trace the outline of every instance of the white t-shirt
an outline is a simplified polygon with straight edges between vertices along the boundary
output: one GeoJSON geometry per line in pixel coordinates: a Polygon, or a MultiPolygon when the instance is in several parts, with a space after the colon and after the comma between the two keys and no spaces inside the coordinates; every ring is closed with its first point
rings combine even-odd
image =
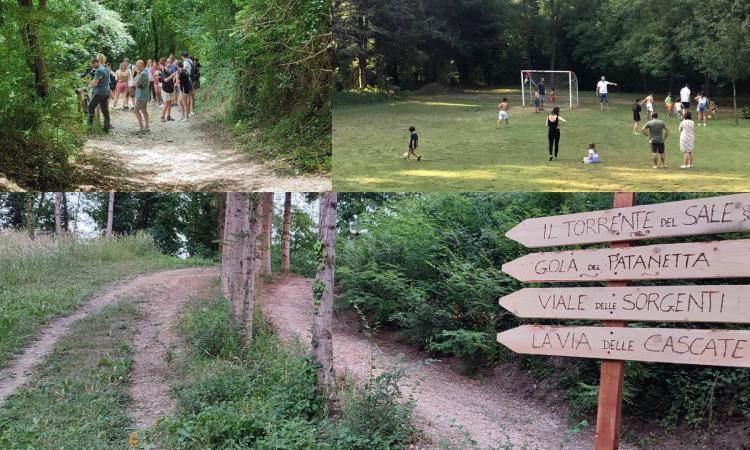
{"type": "Polygon", "coordinates": [[[689,102],[691,93],[690,89],[687,87],[683,87],[680,92],[681,103],[682,102],[689,102]]]}
{"type": "Polygon", "coordinates": [[[607,81],[598,81],[597,86],[599,94],[608,94],[608,85],[611,83],[607,81]]]}
{"type": "Polygon", "coordinates": [[[133,88],[136,84],[136,80],[134,76],[134,67],[131,63],[127,68],[128,74],[129,72],[128,86],[133,88]]]}
{"type": "Polygon", "coordinates": [[[193,67],[193,61],[189,59],[185,59],[184,61],[183,59],[183,65],[184,69],[188,72],[188,75],[192,75],[193,67]]]}

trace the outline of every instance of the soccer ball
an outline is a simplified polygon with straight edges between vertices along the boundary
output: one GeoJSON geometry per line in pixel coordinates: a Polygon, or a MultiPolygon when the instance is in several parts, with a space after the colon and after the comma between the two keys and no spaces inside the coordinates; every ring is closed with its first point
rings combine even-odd
{"type": "Polygon", "coordinates": [[[408,157],[408,152],[405,152],[404,154],[403,152],[402,159],[406,160],[408,157]]]}

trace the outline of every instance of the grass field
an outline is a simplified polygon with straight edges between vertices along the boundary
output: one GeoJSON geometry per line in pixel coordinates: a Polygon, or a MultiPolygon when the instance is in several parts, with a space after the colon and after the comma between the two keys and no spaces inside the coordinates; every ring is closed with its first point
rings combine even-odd
{"type": "MultiPolygon", "coordinates": [[[[569,122],[562,128],[559,160],[548,162],[546,115],[520,106],[520,91],[507,89],[469,90],[434,96],[411,96],[404,100],[357,104],[337,101],[333,111],[334,190],[341,191],[603,191],[623,190],[646,191],[750,191],[750,120],[741,120],[739,126],[735,124],[730,111],[725,108],[720,111],[722,118],[696,130],[695,167],[687,170],[680,169],[682,155],[679,149],[678,120],[665,118],[671,133],[667,143],[667,169],[653,170],[650,163],[650,147],[645,136],[633,136],[631,103],[636,94],[611,93],[609,112],[601,112],[593,92],[580,92],[581,106],[573,111],[563,109],[561,116],[569,122]],[[417,128],[423,161],[403,161],[400,156],[406,151],[411,124],[417,128]],[[511,98],[510,127],[496,129],[496,105],[503,96],[511,98]],[[595,142],[602,158],[602,164],[585,165],[581,162],[589,142],[595,142]]],[[[667,113],[660,103],[656,109],[664,119],[667,113]]]]}

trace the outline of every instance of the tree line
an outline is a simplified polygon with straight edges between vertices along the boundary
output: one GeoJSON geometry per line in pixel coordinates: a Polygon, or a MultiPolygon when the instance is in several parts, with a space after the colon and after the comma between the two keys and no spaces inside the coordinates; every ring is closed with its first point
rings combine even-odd
{"type": "Polygon", "coordinates": [[[393,86],[413,90],[430,83],[470,86],[518,85],[522,69],[551,70],[572,70],[577,74],[581,89],[591,90],[602,73],[619,82],[624,90],[676,91],[684,82],[703,87],[711,95],[731,93],[735,86],[743,93],[750,92],[745,83],[750,80],[750,4],[742,0],[687,0],[676,2],[669,0],[334,0],[335,84],[337,89],[389,88],[393,86]]]}

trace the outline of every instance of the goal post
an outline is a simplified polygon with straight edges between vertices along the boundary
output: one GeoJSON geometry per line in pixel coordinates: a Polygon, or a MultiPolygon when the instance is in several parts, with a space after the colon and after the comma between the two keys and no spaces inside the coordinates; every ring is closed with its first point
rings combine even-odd
{"type": "Polygon", "coordinates": [[[538,70],[521,70],[521,83],[522,105],[525,106],[534,104],[534,94],[539,88],[539,84],[544,80],[545,92],[545,105],[565,107],[572,109],[578,107],[579,103],[578,90],[578,81],[574,72],[570,71],[538,70]],[[554,105],[552,95],[554,90],[554,105]]]}

